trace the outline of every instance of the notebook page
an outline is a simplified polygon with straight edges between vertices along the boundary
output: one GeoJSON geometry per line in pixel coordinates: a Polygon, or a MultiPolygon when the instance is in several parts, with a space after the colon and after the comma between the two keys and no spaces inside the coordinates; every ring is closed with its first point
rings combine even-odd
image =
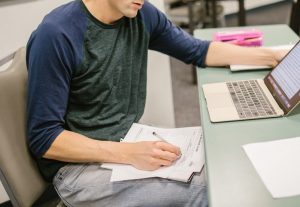
{"type": "Polygon", "coordinates": [[[254,167],[256,171],[267,188],[271,194],[273,198],[279,198],[300,195],[300,137],[295,138],[285,139],[280,140],[250,144],[244,145],[243,148],[254,167]]]}

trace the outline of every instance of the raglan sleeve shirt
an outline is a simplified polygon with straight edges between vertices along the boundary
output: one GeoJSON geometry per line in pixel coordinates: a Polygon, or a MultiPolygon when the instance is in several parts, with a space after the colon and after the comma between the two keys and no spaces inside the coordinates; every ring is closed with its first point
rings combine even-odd
{"type": "Polygon", "coordinates": [[[192,64],[201,67],[205,67],[205,63],[206,55],[211,41],[206,41],[195,38],[180,28],[176,26],[160,11],[148,2],[146,1],[141,13],[148,31],[149,31],[150,35],[149,49],[161,52],[176,58],[188,64],[192,64]]]}
{"type": "Polygon", "coordinates": [[[51,23],[44,23],[35,31],[27,45],[27,64],[29,72],[28,83],[27,117],[27,134],[29,146],[32,152],[37,158],[41,158],[49,148],[58,135],[64,130],[64,116],[67,108],[70,85],[72,77],[72,71],[76,66],[74,55],[71,48],[72,47],[61,30],[51,23]]]}
{"type": "MultiPolygon", "coordinates": [[[[65,129],[65,117],[68,106],[68,100],[70,93],[70,87],[74,71],[80,63],[82,56],[81,52],[84,39],[83,35],[70,32],[65,33],[65,25],[54,24],[51,22],[43,22],[32,35],[27,45],[27,55],[26,57],[28,69],[28,90],[27,113],[27,134],[29,147],[33,154],[38,158],[42,158],[58,135],[65,129]]],[[[210,42],[197,39],[188,34],[180,28],[175,26],[167,19],[165,15],[147,1],[140,11],[140,17],[149,34],[149,49],[158,51],[174,57],[187,63],[196,65],[201,67],[205,67],[205,60],[210,42]]]]}

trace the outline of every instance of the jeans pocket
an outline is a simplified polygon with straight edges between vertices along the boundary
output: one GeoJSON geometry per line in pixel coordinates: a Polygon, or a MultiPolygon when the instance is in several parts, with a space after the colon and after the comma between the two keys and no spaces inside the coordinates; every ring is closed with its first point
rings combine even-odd
{"type": "Polygon", "coordinates": [[[84,170],[88,165],[89,164],[67,164],[69,165],[65,166],[59,170],[54,179],[54,184],[56,185],[61,184],[63,185],[70,190],[74,189],[76,186],[78,179],[81,175],[84,170]]]}
{"type": "Polygon", "coordinates": [[[76,184],[75,188],[92,188],[97,187],[110,185],[111,170],[102,168],[100,166],[98,163],[91,163],[85,168],[84,169],[80,175],[80,176],[77,177],[76,184]]]}

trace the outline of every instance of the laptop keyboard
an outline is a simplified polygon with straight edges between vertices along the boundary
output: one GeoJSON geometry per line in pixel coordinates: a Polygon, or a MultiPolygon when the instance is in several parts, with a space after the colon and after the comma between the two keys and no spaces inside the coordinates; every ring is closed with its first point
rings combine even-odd
{"type": "Polygon", "coordinates": [[[247,81],[230,82],[226,83],[230,93],[233,101],[238,112],[240,118],[243,119],[253,118],[260,117],[266,117],[275,115],[276,113],[274,109],[265,95],[262,90],[257,81],[258,80],[248,80],[250,81],[245,80],[247,81]]]}

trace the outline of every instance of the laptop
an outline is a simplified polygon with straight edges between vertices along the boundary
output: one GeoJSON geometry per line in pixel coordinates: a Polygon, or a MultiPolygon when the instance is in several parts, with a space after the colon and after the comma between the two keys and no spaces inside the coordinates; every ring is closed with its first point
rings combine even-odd
{"type": "Polygon", "coordinates": [[[202,86],[204,93],[211,122],[220,122],[242,120],[267,118],[283,116],[289,114],[300,102],[300,40],[282,60],[264,79],[243,80],[227,82],[206,84],[202,86]]]}

